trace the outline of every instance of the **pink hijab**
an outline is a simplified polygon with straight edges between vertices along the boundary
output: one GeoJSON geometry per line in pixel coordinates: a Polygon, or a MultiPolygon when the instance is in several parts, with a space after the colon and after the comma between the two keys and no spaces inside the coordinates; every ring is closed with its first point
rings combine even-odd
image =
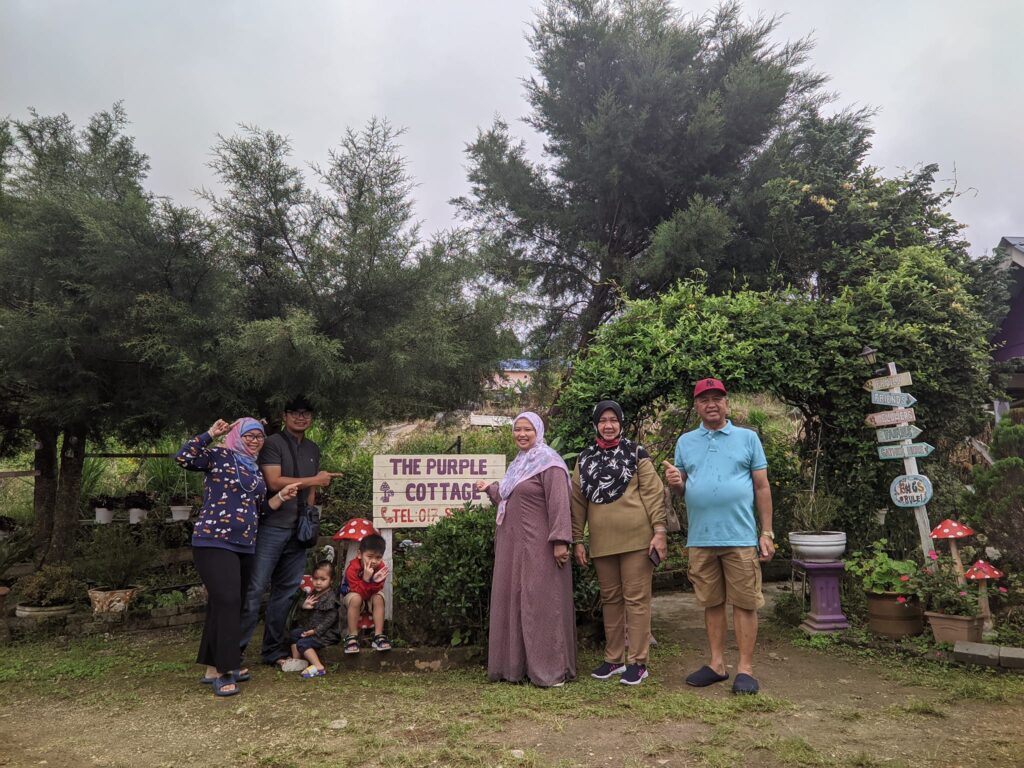
{"type": "Polygon", "coordinates": [[[568,468],[561,456],[544,442],[544,426],[540,417],[534,412],[522,412],[513,421],[513,428],[518,419],[525,419],[531,423],[537,434],[536,443],[528,450],[519,452],[518,456],[513,460],[499,486],[500,501],[497,512],[496,524],[501,525],[504,518],[507,499],[518,484],[552,467],[558,467],[565,471],[567,480],[570,476],[568,468]]]}
{"type": "Polygon", "coordinates": [[[256,465],[255,461],[260,449],[252,448],[242,440],[242,435],[255,430],[265,432],[262,423],[250,417],[244,417],[233,422],[230,430],[224,438],[224,446],[239,456],[239,458],[251,471],[255,471],[256,465]]]}

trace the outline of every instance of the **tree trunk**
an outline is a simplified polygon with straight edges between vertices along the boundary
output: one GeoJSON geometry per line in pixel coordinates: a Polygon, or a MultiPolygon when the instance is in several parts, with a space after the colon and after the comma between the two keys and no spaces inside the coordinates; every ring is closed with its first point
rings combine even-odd
{"type": "Polygon", "coordinates": [[[57,440],[58,434],[56,428],[48,425],[34,425],[33,430],[35,441],[35,448],[32,468],[40,473],[34,478],[33,505],[33,544],[37,553],[44,554],[52,534],[57,486],[57,440]]]}
{"type": "MultiPolygon", "coordinates": [[[[604,317],[612,310],[614,298],[611,283],[601,283],[595,288],[590,301],[580,316],[580,332],[575,353],[576,358],[582,356],[592,342],[594,333],[600,326],[604,317]]],[[[553,398],[552,403],[546,414],[549,423],[559,417],[562,409],[558,404],[561,393],[570,381],[572,374],[571,369],[563,377],[553,398]]]]}
{"type": "Polygon", "coordinates": [[[85,428],[77,426],[64,430],[53,528],[49,548],[45,557],[45,562],[58,562],[68,560],[71,556],[79,525],[81,484],[85,453],[85,428]]]}

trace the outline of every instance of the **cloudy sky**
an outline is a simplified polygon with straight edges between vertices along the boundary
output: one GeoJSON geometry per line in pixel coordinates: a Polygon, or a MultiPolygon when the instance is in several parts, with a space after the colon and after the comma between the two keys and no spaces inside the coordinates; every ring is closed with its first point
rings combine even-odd
{"type": "MultiPolygon", "coordinates": [[[[540,143],[519,120],[527,113],[520,79],[531,72],[525,34],[538,0],[233,0],[0,0],[0,114],[24,119],[30,106],[44,113],[66,112],[77,123],[123,99],[139,147],[151,157],[150,189],[182,203],[198,204],[192,191],[212,182],[206,162],[217,133],[231,133],[240,122],[273,129],[291,137],[297,162],[322,161],[343,132],[377,115],[407,129],[402,145],[417,182],[417,214],[430,232],[453,224],[448,199],[466,191],[463,148],[496,114],[505,117],[534,148],[540,143]]],[[[780,40],[812,35],[816,42],[813,67],[829,75],[839,104],[877,108],[872,163],[890,175],[929,161],[941,165],[940,178],[961,190],[952,212],[967,225],[974,255],[988,251],[1002,235],[1024,235],[1024,157],[1020,137],[1024,121],[1024,71],[1012,35],[1024,27],[1024,3],[1014,0],[858,0],[747,0],[745,13],[786,14],[778,32],[780,40]]],[[[678,0],[682,12],[702,14],[712,3],[678,0]]]]}

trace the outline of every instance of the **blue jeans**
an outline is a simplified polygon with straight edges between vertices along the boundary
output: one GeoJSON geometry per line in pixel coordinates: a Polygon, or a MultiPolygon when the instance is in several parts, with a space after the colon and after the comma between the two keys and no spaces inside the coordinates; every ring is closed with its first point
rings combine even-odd
{"type": "Polygon", "coordinates": [[[243,653],[251,638],[259,617],[259,610],[262,597],[269,585],[270,594],[265,613],[261,657],[262,662],[269,664],[290,655],[290,640],[285,627],[292,600],[301,581],[307,558],[307,548],[296,542],[294,529],[261,526],[257,535],[253,567],[241,619],[241,646],[243,653]]]}

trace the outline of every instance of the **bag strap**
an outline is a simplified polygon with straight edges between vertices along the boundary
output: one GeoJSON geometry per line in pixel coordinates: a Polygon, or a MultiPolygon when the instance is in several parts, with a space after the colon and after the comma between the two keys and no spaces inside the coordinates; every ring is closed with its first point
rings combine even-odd
{"type": "MultiPolygon", "coordinates": [[[[289,436],[283,433],[279,433],[287,445],[291,454],[293,462],[292,477],[299,477],[299,464],[296,450],[289,436]]],[[[306,507],[305,495],[300,488],[300,492],[296,496],[297,509],[300,514],[306,507]]]]}

